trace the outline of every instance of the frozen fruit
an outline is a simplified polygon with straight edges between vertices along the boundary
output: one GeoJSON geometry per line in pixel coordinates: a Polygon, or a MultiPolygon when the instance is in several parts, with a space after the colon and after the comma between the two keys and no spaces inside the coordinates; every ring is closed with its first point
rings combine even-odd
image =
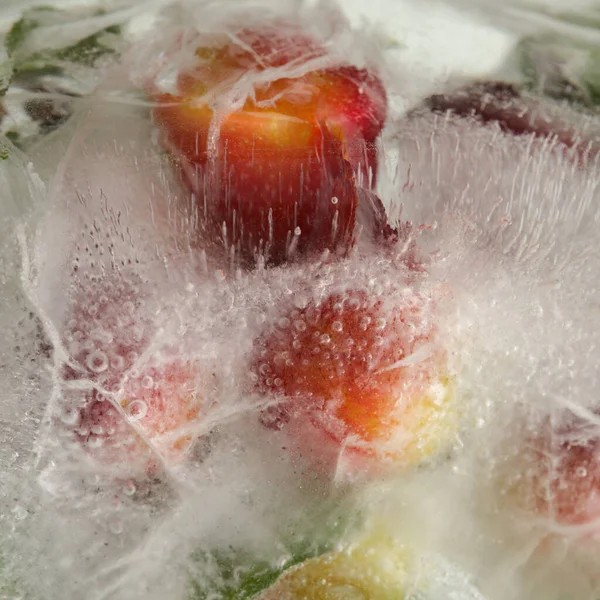
{"type": "Polygon", "coordinates": [[[67,380],[85,379],[90,380],[108,390],[117,390],[124,376],[147,346],[149,342],[150,328],[149,321],[142,308],[142,300],[136,286],[129,280],[117,277],[107,277],[94,281],[87,281],[79,285],[73,296],[73,303],[64,329],[63,338],[69,361],[63,370],[63,378],[67,380]]]}
{"type": "Polygon", "coordinates": [[[79,412],[80,416],[75,435],[92,457],[109,466],[122,464],[127,471],[147,474],[157,470],[162,462],[168,465],[176,464],[185,458],[198,436],[200,418],[204,403],[201,393],[201,369],[193,362],[176,361],[167,364],[147,367],[139,374],[128,376],[119,392],[110,398],[97,391],[89,393],[85,403],[79,412]]]}
{"type": "Polygon", "coordinates": [[[206,48],[199,40],[195,55],[195,65],[179,72],[176,92],[163,93],[155,86],[150,86],[150,95],[158,103],[153,110],[153,119],[161,130],[163,143],[179,162],[184,179],[196,195],[203,229],[203,243],[232,250],[244,265],[251,267],[262,254],[269,265],[279,264],[296,254],[330,249],[344,252],[352,243],[358,202],[356,172],[360,168],[366,181],[377,169],[375,143],[386,116],[386,95],[381,81],[371,72],[351,66],[309,69],[306,64],[325,55],[325,49],[310,38],[287,27],[265,27],[259,30],[241,30],[226,41],[206,48]]]}
{"type": "Polygon", "coordinates": [[[580,161],[584,160],[588,154],[594,155],[597,151],[597,146],[587,139],[575,122],[570,121],[564,109],[560,113],[556,106],[546,101],[522,94],[515,85],[498,81],[475,83],[454,93],[434,95],[428,98],[425,103],[428,108],[435,112],[441,113],[452,112],[460,116],[474,118],[484,123],[497,123],[504,132],[513,135],[532,135],[537,138],[554,140],[565,147],[573,150],[580,161]]]}
{"type": "MultiPolygon", "coordinates": [[[[456,425],[452,381],[444,351],[440,346],[434,321],[433,302],[412,289],[392,286],[380,296],[360,288],[332,294],[303,308],[284,312],[275,327],[270,328],[257,342],[255,369],[259,390],[280,399],[280,403],[263,414],[263,423],[272,427],[287,428],[316,445],[325,445],[314,432],[322,432],[339,448],[373,459],[407,465],[414,464],[431,455],[447,442],[456,425]]],[[[319,453],[319,448],[305,448],[305,452],[319,453]]]]}
{"type": "Polygon", "coordinates": [[[405,549],[388,536],[380,534],[347,546],[341,551],[328,553],[316,558],[308,560],[284,572],[274,584],[259,596],[259,600],[356,600],[360,599],[379,600],[401,600],[406,597],[408,585],[409,556],[405,549]]]}
{"type": "MultiPolygon", "coordinates": [[[[593,426],[582,419],[576,417],[558,427],[547,423],[537,435],[528,438],[526,450],[521,454],[517,463],[513,464],[514,471],[521,474],[513,488],[513,492],[517,490],[520,505],[560,525],[589,525],[600,518],[600,440],[593,426]]],[[[598,526],[587,533],[593,533],[598,531],[598,526]]]]}
{"type": "Polygon", "coordinates": [[[75,295],[63,336],[68,357],[61,373],[63,385],[59,421],[98,462],[110,466],[123,467],[121,471],[135,474],[157,470],[161,461],[171,464],[179,461],[187,454],[197,436],[198,419],[203,405],[200,392],[202,371],[196,362],[168,358],[164,363],[143,361],[142,367],[138,365],[149,346],[154,329],[147,313],[139,287],[127,279],[114,276],[82,283],[75,295]]]}

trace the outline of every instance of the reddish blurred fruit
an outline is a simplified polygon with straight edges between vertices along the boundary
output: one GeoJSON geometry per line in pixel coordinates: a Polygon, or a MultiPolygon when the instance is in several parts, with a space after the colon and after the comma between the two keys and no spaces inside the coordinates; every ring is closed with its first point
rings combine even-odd
{"type": "Polygon", "coordinates": [[[99,463],[117,467],[124,475],[150,473],[158,468],[161,460],[169,464],[179,461],[185,456],[195,439],[202,402],[197,392],[202,371],[196,363],[172,360],[162,364],[144,366],[140,375],[135,374],[140,356],[148,350],[152,328],[139,290],[132,282],[115,276],[87,282],[74,296],[74,301],[63,338],[70,360],[61,373],[65,383],[60,418],[61,422],[99,463]]]}
{"type": "Polygon", "coordinates": [[[121,391],[112,400],[96,391],[90,393],[84,406],[80,410],[80,419],[75,434],[91,456],[107,466],[123,465],[123,472],[148,474],[159,469],[162,462],[171,465],[178,463],[188,454],[198,434],[198,425],[204,401],[199,394],[201,372],[196,364],[180,361],[145,369],[142,374],[127,378],[121,391]]]}
{"type": "Polygon", "coordinates": [[[195,66],[179,73],[176,93],[162,93],[154,85],[148,91],[157,104],[152,115],[163,134],[163,143],[178,160],[185,180],[196,195],[206,243],[235,250],[237,257],[247,266],[254,265],[259,254],[265,255],[267,264],[280,264],[296,253],[319,252],[328,249],[344,252],[352,244],[358,199],[354,172],[360,168],[367,181],[369,169],[377,173],[375,141],[383,126],[387,105],[385,91],[379,79],[367,70],[348,66],[326,69],[306,70],[307,61],[325,56],[325,50],[312,39],[284,28],[265,27],[260,30],[241,30],[227,42],[211,47],[197,46],[195,66]]]}
{"type": "Polygon", "coordinates": [[[573,149],[579,161],[585,160],[588,153],[594,156],[598,148],[586,140],[575,124],[570,122],[564,115],[560,116],[555,106],[545,101],[524,95],[512,84],[496,81],[489,82],[477,82],[465,88],[450,94],[433,95],[426,100],[425,105],[436,113],[445,113],[449,111],[463,117],[472,117],[484,123],[496,122],[504,132],[514,135],[532,135],[541,139],[553,139],[566,148],[573,149]]]}
{"type": "Polygon", "coordinates": [[[88,281],[74,292],[73,303],[63,336],[65,348],[69,356],[70,366],[66,366],[63,372],[63,378],[67,380],[84,379],[90,380],[108,390],[117,390],[124,376],[148,345],[150,332],[148,319],[142,309],[142,301],[135,285],[126,279],[106,277],[98,281],[88,281]]]}
{"type": "MultiPolygon", "coordinates": [[[[547,424],[543,429],[542,433],[528,440],[528,450],[520,457],[521,465],[524,475],[518,486],[521,496],[525,498],[526,507],[561,525],[580,525],[589,524],[600,518],[600,438],[589,424],[579,418],[557,428],[547,424]]],[[[600,532],[600,524],[594,529],[600,532]]]]}
{"type": "Polygon", "coordinates": [[[294,429],[299,421],[308,419],[314,428],[326,433],[336,444],[370,457],[393,460],[400,463],[414,463],[431,454],[446,441],[455,424],[450,379],[445,368],[444,352],[437,348],[431,306],[422,296],[406,288],[403,293],[379,296],[360,290],[334,294],[303,309],[292,310],[279,320],[278,326],[258,340],[255,366],[260,391],[282,398],[282,404],[263,414],[263,423],[273,427],[294,429]]]}

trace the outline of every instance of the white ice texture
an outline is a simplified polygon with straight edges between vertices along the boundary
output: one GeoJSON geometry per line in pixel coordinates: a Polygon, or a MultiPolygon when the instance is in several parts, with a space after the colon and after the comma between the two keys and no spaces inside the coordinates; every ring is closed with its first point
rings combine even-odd
{"type": "MultiPolygon", "coordinates": [[[[418,578],[431,581],[414,595],[415,599],[597,600],[600,586],[596,564],[600,549],[567,530],[548,542],[554,524],[503,506],[497,474],[546,417],[557,423],[580,416],[596,430],[600,322],[599,287],[600,163],[593,157],[585,165],[553,143],[510,137],[494,126],[423,113],[387,126],[379,187],[392,222],[410,220],[419,232],[414,238],[427,270],[424,290],[445,290],[452,299],[440,322],[458,371],[456,384],[464,415],[461,433],[451,454],[420,469],[368,485],[316,477],[308,464],[288,452],[284,434],[261,427],[258,412],[271,402],[252,391],[250,367],[254,339],[278,316],[277,305],[293,298],[298,307],[329,289],[403,278],[402,247],[386,255],[361,242],[344,262],[319,261],[245,273],[232,271],[195,249],[198,214],[164,153],[158,148],[145,100],[133,92],[162,37],[157,35],[139,45],[90,97],[78,101],[75,117],[31,152],[31,162],[7,144],[7,158],[0,161],[0,265],[3,341],[0,351],[0,503],[0,578],[13,581],[3,594],[36,599],[182,599],[190,597],[190,577],[209,582],[212,553],[235,547],[261,560],[280,565],[319,528],[334,527],[338,514],[322,508],[354,493],[351,512],[378,511],[392,533],[426,557],[418,578]],[[129,374],[174,357],[202,363],[203,418],[193,433],[195,443],[185,461],[172,464],[126,413],[116,415],[146,445],[159,467],[146,479],[124,458],[109,465],[101,464],[70,435],[80,400],[95,392],[116,403],[122,381],[109,376],[102,360],[125,361],[129,374]],[[103,330],[103,310],[120,330],[103,330]],[[74,311],[86,315],[82,325],[72,323],[74,311]]],[[[361,64],[377,55],[370,41],[348,32],[329,5],[310,10],[298,3],[213,3],[174,4],[160,19],[166,40],[184,23],[201,31],[227,30],[236,5],[249,25],[272,16],[294,16],[320,39],[336,40],[332,53],[361,64]]]]}

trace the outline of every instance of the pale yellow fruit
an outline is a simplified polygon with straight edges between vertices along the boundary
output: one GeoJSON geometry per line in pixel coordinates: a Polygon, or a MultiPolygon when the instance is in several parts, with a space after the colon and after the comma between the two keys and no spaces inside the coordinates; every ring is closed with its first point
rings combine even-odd
{"type": "Polygon", "coordinates": [[[288,570],[267,590],[260,595],[258,600],[403,600],[406,594],[408,574],[409,554],[389,536],[378,533],[348,546],[341,551],[328,553],[316,558],[308,560],[288,570]]]}

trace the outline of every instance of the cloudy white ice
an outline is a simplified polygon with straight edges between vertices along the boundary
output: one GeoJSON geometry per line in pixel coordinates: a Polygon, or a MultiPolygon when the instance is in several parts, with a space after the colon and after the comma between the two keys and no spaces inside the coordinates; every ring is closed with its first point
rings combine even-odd
{"type": "MultiPolygon", "coordinates": [[[[238,598],[223,592],[224,563],[240,581],[257,565],[266,572],[344,541],[364,519],[374,519],[418,557],[406,596],[414,600],[596,600],[600,591],[599,548],[590,537],[591,525],[559,525],[544,516],[529,514],[507,490],[528,440],[549,419],[556,424],[577,416],[588,424],[587,436],[598,426],[597,405],[600,318],[599,287],[600,162],[594,156],[587,161],[551,142],[506,136],[498,127],[419,111],[402,118],[428,91],[443,89],[447,79],[499,72],[515,38],[491,25],[484,15],[444,4],[357,2],[345,6],[356,35],[332,32],[356,60],[376,58],[390,93],[390,116],[380,143],[378,190],[391,218],[416,224],[415,242],[427,269],[420,290],[443,298],[437,324],[456,373],[455,394],[460,402],[460,426],[443,453],[417,468],[385,476],[354,477],[340,456],[336,471],[326,475],[294,452],[285,432],[264,428],[259,416],[271,401],[252,390],[251,364],[254,342],[282,302],[293,298],[299,308],[329,286],[361,281],[375,289],[405,275],[401,247],[384,256],[362,239],[347,259],[333,264],[327,259],[247,272],[226,269],[197,247],[193,234],[198,212],[158,148],[146,101],[134,90],[150,54],[175,25],[205,27],[233,8],[227,2],[188,2],[168,7],[155,22],[138,6],[136,44],[121,64],[109,64],[98,76],[96,92],[73,101],[74,116],[23,154],[4,138],[0,143],[0,327],[0,597],[40,600],[238,598]],[[117,413],[143,438],[155,467],[148,478],[135,463],[100,464],[72,438],[80,399],[102,392],[109,403],[119,397],[102,361],[120,360],[130,371],[176,359],[201,363],[202,413],[185,461],[170,461],[168,451],[136,426],[135,414],[117,413]],[[470,38],[490,46],[477,54],[463,40],[470,38]],[[118,331],[104,330],[103,310],[118,324],[118,331]],[[90,377],[81,376],[81,355],[85,358],[90,377]],[[87,310],[84,327],[72,313],[87,310]]],[[[597,122],[565,110],[564,114],[592,139],[597,135],[597,122]]],[[[316,31],[327,30],[327,8],[304,9],[316,31]]],[[[261,2],[262,10],[284,13],[295,5],[261,2]]]]}

